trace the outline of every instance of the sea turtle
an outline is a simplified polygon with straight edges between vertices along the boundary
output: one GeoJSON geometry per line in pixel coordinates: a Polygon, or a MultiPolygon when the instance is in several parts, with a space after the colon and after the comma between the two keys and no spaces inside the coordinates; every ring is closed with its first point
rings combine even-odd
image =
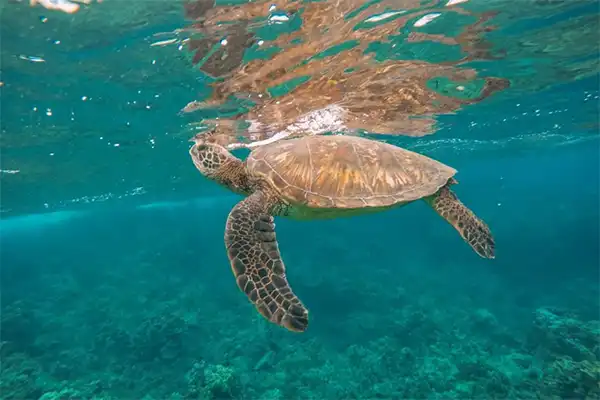
{"type": "Polygon", "coordinates": [[[306,331],[308,324],[308,311],[291,289],[286,278],[286,270],[278,248],[275,231],[274,216],[286,216],[298,219],[332,218],[381,211],[422,199],[457,230],[466,242],[483,258],[494,258],[495,243],[488,226],[463,204],[449,187],[458,182],[453,178],[456,170],[426,156],[386,143],[356,136],[341,135],[309,136],[280,141],[253,149],[245,161],[238,159],[225,148],[211,140],[211,132],[195,135],[189,153],[197,169],[205,176],[245,196],[229,213],[226,223],[224,239],[231,267],[238,286],[255,306],[259,313],[271,322],[295,332],[306,331]]]}

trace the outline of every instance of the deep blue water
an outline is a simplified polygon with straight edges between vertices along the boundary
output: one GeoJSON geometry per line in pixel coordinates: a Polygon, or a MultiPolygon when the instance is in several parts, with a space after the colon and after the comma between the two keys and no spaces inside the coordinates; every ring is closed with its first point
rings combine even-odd
{"type": "MultiPolygon", "coordinates": [[[[291,333],[263,319],[236,286],[222,240],[227,215],[241,197],[201,176],[187,155],[192,123],[211,114],[177,115],[191,99],[208,96],[210,80],[190,66],[189,57],[148,46],[152,34],[185,26],[177,7],[161,15],[158,3],[130,16],[113,21],[93,16],[108,0],[68,16],[12,2],[4,5],[2,35],[13,35],[2,51],[2,173],[0,242],[1,296],[0,399],[346,399],[599,398],[600,364],[600,159],[598,127],[599,78],[597,49],[589,44],[560,48],[548,32],[583,17],[581,37],[597,28],[597,3],[530,2],[537,15],[516,18],[507,3],[495,2],[487,8],[500,11],[495,22],[503,28],[493,33],[495,46],[508,49],[504,58],[474,61],[481,74],[509,78],[511,87],[479,102],[437,116],[435,132],[422,136],[365,134],[373,140],[383,140],[427,155],[458,169],[455,193],[491,227],[496,241],[496,259],[480,259],[457,233],[422,201],[379,214],[322,221],[296,221],[277,217],[277,236],[291,286],[310,311],[310,328],[302,334],[291,333]],[[33,49],[48,59],[45,63],[19,63],[18,55],[33,49]],[[49,16],[53,34],[23,28],[39,23],[40,13],[49,16]],[[65,46],[59,64],[51,62],[56,46],[50,38],[60,36],[65,46]],[[160,69],[143,71],[155,59],[160,69]],[[79,40],[68,39],[80,29],[84,29],[79,40]],[[511,42],[518,32],[522,43],[511,42]]],[[[559,40],[573,44],[578,32],[556,30],[559,40]]]]}

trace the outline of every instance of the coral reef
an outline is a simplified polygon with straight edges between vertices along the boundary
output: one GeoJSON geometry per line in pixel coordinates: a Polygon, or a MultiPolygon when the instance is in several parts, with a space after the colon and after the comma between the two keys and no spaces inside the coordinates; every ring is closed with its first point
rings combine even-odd
{"type": "MultiPolygon", "coordinates": [[[[168,270],[173,256],[144,252],[121,260],[134,268],[110,267],[63,271],[59,275],[42,272],[37,280],[14,282],[2,307],[1,390],[4,399],[70,400],[84,398],[116,399],[138,397],[172,400],[374,398],[546,398],[593,399],[599,396],[599,321],[582,319],[575,311],[556,307],[525,308],[508,304],[501,308],[485,301],[477,285],[457,296],[446,275],[431,276],[419,286],[396,286],[400,282],[415,282],[411,270],[401,271],[393,282],[384,270],[352,267],[353,278],[336,282],[332,272],[313,276],[311,291],[318,301],[331,302],[331,308],[317,307],[312,331],[302,336],[288,334],[265,323],[248,308],[229,280],[206,277],[212,284],[199,287],[197,274],[183,268],[178,279],[168,270]],[[510,327],[504,321],[517,317],[520,322],[510,327]],[[196,277],[185,281],[185,274],[196,277]]],[[[191,254],[180,261],[189,266],[198,256],[191,254]]],[[[347,257],[359,259],[361,250],[356,249],[347,257]]],[[[289,258],[292,263],[297,261],[292,251],[289,258]]],[[[299,282],[298,291],[308,287],[299,282]]]]}

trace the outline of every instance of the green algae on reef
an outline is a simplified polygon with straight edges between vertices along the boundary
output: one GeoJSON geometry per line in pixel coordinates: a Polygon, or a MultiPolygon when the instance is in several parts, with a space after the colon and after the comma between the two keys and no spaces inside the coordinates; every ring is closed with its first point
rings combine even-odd
{"type": "MultiPolygon", "coordinates": [[[[142,393],[145,399],[276,399],[457,398],[564,398],[591,399],[598,396],[599,349],[597,341],[600,322],[583,319],[569,310],[541,307],[522,319],[530,322],[516,327],[503,326],[491,310],[472,305],[470,298],[478,295],[479,289],[458,296],[448,288],[452,302],[443,299],[445,278],[388,292],[380,287],[387,279],[375,271],[363,271],[370,276],[367,285],[350,279],[333,284],[333,272],[313,277],[322,281],[333,310],[323,309],[324,319],[315,322],[318,338],[285,334],[266,325],[246,307],[228,281],[209,284],[186,278],[187,270],[170,271],[175,252],[166,248],[167,254],[146,250],[136,256],[113,256],[112,267],[91,263],[88,270],[74,269],[57,273],[46,271],[20,289],[26,299],[15,301],[11,292],[2,303],[2,364],[0,390],[4,399],[110,399],[139,398],[142,393]],[[326,339],[334,326],[346,334],[326,339]],[[361,300],[354,307],[343,309],[348,299],[361,300]],[[327,324],[328,311],[337,319],[327,324]],[[129,268],[118,268],[117,258],[129,268]],[[374,312],[382,307],[393,312],[374,312]]],[[[198,258],[192,250],[179,261],[183,266],[198,258]]],[[[401,271],[398,281],[414,282],[414,278],[401,271]]],[[[149,241],[158,232],[138,239],[149,241]]]]}

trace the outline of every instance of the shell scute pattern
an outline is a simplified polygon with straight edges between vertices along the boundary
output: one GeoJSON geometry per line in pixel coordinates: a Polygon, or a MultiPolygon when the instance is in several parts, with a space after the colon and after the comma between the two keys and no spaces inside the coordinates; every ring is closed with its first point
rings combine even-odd
{"type": "Polygon", "coordinates": [[[456,170],[430,158],[390,144],[351,136],[314,136],[291,140],[286,140],[253,150],[247,161],[250,173],[269,182],[289,202],[317,208],[344,208],[383,207],[402,202],[408,202],[433,194],[455,174],[456,170]]]}

